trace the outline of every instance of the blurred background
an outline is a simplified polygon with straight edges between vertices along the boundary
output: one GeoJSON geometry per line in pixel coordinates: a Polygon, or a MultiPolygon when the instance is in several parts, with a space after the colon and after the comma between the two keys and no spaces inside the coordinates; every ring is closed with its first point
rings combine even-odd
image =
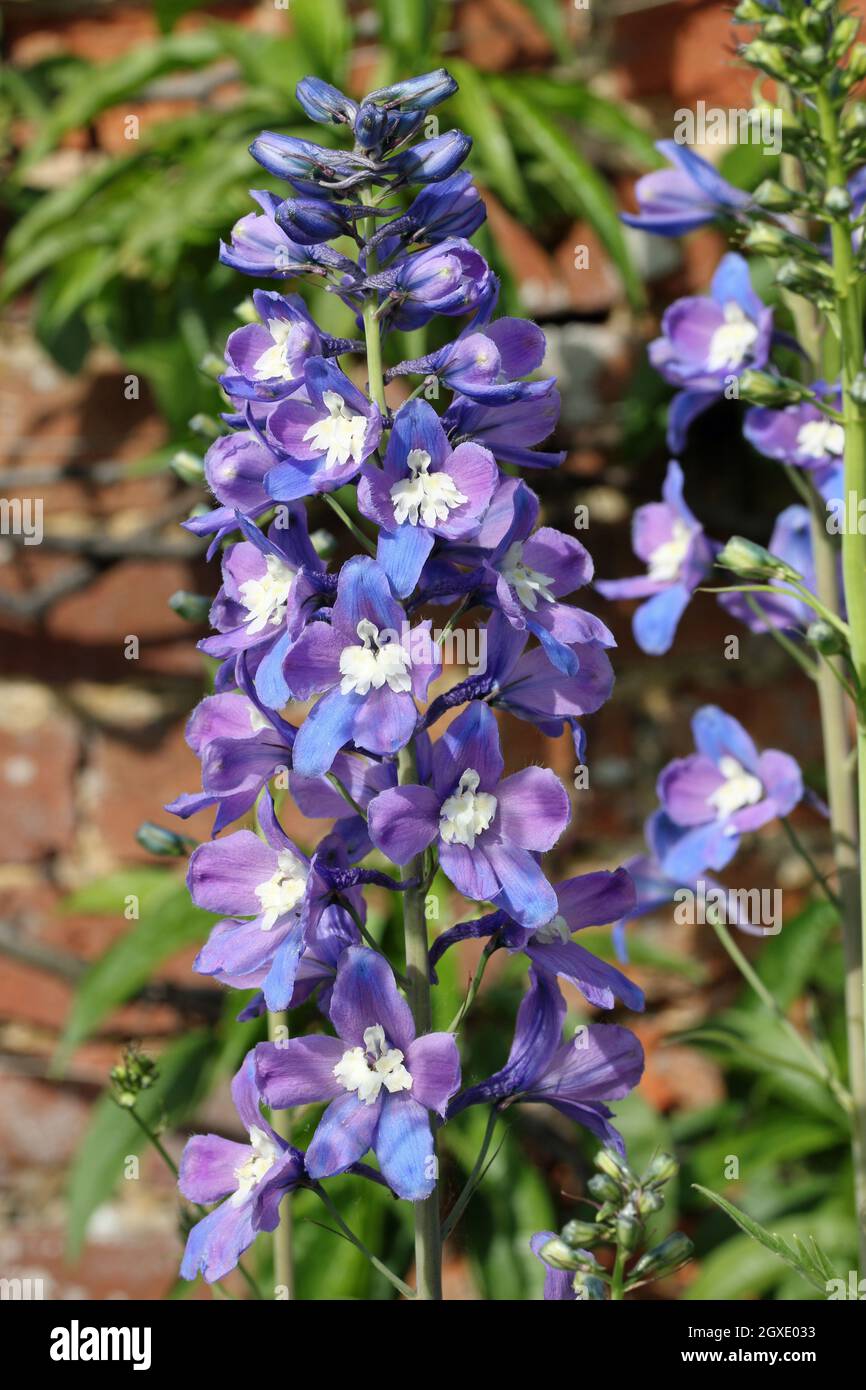
{"type": "MultiPolygon", "coordinates": [[[[221,404],[213,364],[252,284],[217,263],[217,242],[251,206],[246,189],[270,185],[246,152],[261,127],[307,134],[292,93],[298,77],[314,72],[355,93],[446,63],[462,86],[440,117],[474,136],[472,166],[490,214],[477,242],[503,278],[503,310],[528,313],[543,325],[565,405],[555,444],[569,453],[559,474],[534,476],[548,523],[570,530],[576,504],[590,506],[588,544],[601,577],[633,573],[627,526],[633,507],[657,496],[664,472],[666,387],[646,367],[645,346],[672,296],[703,291],[724,246],[713,231],[676,244],[625,231],[618,220],[637,175],[659,164],[653,140],[670,136],[678,107],[750,105],[749,79],[737,66],[728,5],[716,0],[289,0],[203,5],[191,0],[5,0],[0,124],[3,248],[0,497],[43,501],[44,540],[0,535],[0,1275],[43,1278],[47,1298],[209,1296],[177,1285],[178,1208],[171,1177],[104,1090],[108,1072],[130,1038],[159,1060],[160,1082],[145,1100],[174,1158],[193,1129],[234,1133],[227,1082],[256,1034],[189,966],[210,919],[189,907],[178,866],[154,859],[135,839],[143,820],[171,824],[163,803],[198,785],[198,763],[183,742],[184,721],[209,678],[194,643],[203,633],[169,606],[176,592],[213,593],[217,573],[179,523],[204,495],[170,464],[180,449],[201,457],[221,404]],[[123,916],[129,895],[139,898],[138,919],[123,916]]],[[[666,913],[630,928],[631,971],[649,997],[646,1015],[624,1017],[646,1046],[649,1067],[638,1094],[616,1107],[634,1161],[671,1147],[685,1165],[661,1231],[678,1224],[697,1241],[697,1260],[652,1296],[695,1298],[806,1298],[810,1289],[691,1191],[692,1181],[722,1190],[775,1230],[812,1232],[846,1270],[852,1258],[845,1137],[832,1103],[790,1064],[787,1044],[742,990],[708,928],[676,926],[666,913]]],[[[740,660],[723,656],[732,623],[707,595],[692,603],[672,654],[655,661],[634,649],[628,613],[588,596],[619,638],[614,699],[587,723],[591,788],[574,793],[575,821],[551,861],[551,877],[617,864],[640,849],[660,765],[689,748],[688,718],[698,704],[716,701],[747,724],[757,741],[793,752],[820,790],[818,718],[811,690],[773,644],[741,632],[740,660]]],[[[594,1144],[553,1112],[520,1106],[481,1189],[448,1248],[446,1297],[469,1299],[540,1298],[542,1270],[528,1251],[528,1236],[578,1214],[594,1144]]],[[[733,865],[730,883],[785,888],[785,932],[746,947],[794,1017],[816,1017],[839,994],[842,964],[829,913],[809,904],[800,866],[779,837],[767,833],[733,865]]],[[[766,543],[775,514],[793,500],[782,477],[741,442],[737,407],[726,403],[703,417],[684,458],[687,499],[715,538],[737,531],[766,543]]],[[[301,1297],[388,1297],[389,1289],[347,1245],[317,1225],[301,1197],[295,1215],[301,1297]]],[[[473,1081],[502,1064],[524,969],[496,959],[469,1028],[473,1081]]],[[[340,1179],[338,1201],[353,1227],[402,1273],[412,1261],[405,1215],[390,1199],[340,1179]]],[[[451,1127],[442,1169],[446,1203],[456,1197],[475,1158],[485,1117],[469,1112],[451,1127]]],[[[508,722],[509,767],[545,760],[571,785],[574,758],[569,739],[546,745],[525,723],[508,722]]],[[[747,147],[703,151],[746,188],[773,174],[771,158],[747,147]]],[[[442,1022],[454,1014],[475,965],[472,944],[443,968],[442,1022]]],[[[339,304],[313,297],[310,305],[330,331],[345,332],[339,304]]],[[[441,929],[472,913],[440,884],[441,929]]],[[[372,900],[373,928],[386,942],[395,930],[385,896],[372,900]]],[[[321,829],[285,807],[286,828],[308,847],[321,829]]],[[[821,826],[804,812],[800,832],[821,858],[821,826]]],[[[840,1019],[828,1018],[826,1047],[841,1049],[840,1019]]],[[[610,957],[608,930],[585,942],[610,957]]],[[[296,1142],[311,1132],[315,1113],[301,1117],[296,1142]]],[[[571,995],[575,1020],[592,1014],[571,995]]],[[[185,828],[207,837],[206,817],[185,828]]],[[[266,1283],[267,1248],[255,1255],[266,1283]]]]}

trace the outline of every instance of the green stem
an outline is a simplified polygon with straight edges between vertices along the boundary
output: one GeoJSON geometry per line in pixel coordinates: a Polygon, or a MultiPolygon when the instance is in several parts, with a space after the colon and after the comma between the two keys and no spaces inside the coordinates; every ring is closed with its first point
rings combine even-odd
{"type": "Polygon", "coordinates": [[[782,630],[775,625],[752,595],[748,594],[744,596],[750,610],[764,622],[766,632],[770,634],[777,643],[801,668],[811,680],[817,681],[818,675],[818,668],[782,630]]]}
{"type": "Polygon", "coordinates": [[[493,1105],[490,1110],[482,1144],[472,1170],[456,1202],[442,1226],[441,1238],[443,1245],[455,1228],[484,1174],[486,1160],[499,1115],[497,1108],[493,1105]]]}
{"type": "MultiPolygon", "coordinates": [[[[295,1299],[295,1278],[293,1252],[293,1224],[292,1193],[286,1193],[281,1202],[279,1223],[273,1234],[274,1281],[275,1287],[285,1290],[285,1297],[289,1300],[295,1299]]],[[[289,1038],[289,1011],[268,1012],[268,1037],[274,1043],[289,1038]]],[[[286,1109],[271,1112],[270,1122],[276,1133],[287,1142],[291,1142],[291,1112],[286,1109]]]]}
{"type": "Polygon", "coordinates": [[[819,1055],[815,1053],[805,1038],[787,1017],[772,994],[733,939],[726,926],[711,914],[710,922],[721,944],[744,978],[770,1013],[774,1016],[808,1061],[811,1069],[829,1089],[845,1112],[850,1115],[852,1110],[852,1098],[846,1089],[819,1055]]]}
{"type": "Polygon", "coordinates": [[[338,1226],[343,1236],[364,1255],[371,1265],[387,1279],[398,1292],[408,1299],[413,1299],[417,1296],[412,1289],[370,1251],[345,1222],[325,1189],[319,1183],[312,1183],[312,1189],[320,1199],[338,1226]]]}
{"type": "Polygon", "coordinates": [[[801,857],[808,868],[815,883],[825,895],[832,906],[841,912],[842,906],[841,900],[829,886],[826,880],[826,876],[822,874],[810,852],[803,843],[786,816],[780,817],[783,829],[794,851],[801,857]]]}
{"type": "Polygon", "coordinates": [[[342,521],[357,541],[366,549],[368,553],[375,556],[376,552],[376,545],[356,524],[342,505],[337,500],[332,493],[322,493],[324,499],[335,513],[342,521]]]}
{"type": "MultiPolygon", "coordinates": [[[[407,994],[418,1035],[431,1031],[432,1017],[428,946],[423,884],[424,858],[423,853],[410,861],[401,871],[403,880],[418,879],[423,886],[407,889],[403,894],[403,911],[407,994]]],[[[415,1203],[415,1234],[417,1297],[423,1300],[437,1300],[442,1299],[439,1197],[438,1186],[426,1200],[415,1203]]],[[[400,753],[398,759],[398,778],[400,785],[415,785],[418,781],[416,749],[414,739],[400,753]]],[[[433,1162],[436,1163],[434,1128],[434,1147],[433,1162]]]]}
{"type": "MultiPolygon", "coordinates": [[[[416,878],[418,886],[406,890],[402,895],[406,968],[406,991],[418,1036],[430,1031],[432,1023],[427,931],[425,913],[424,854],[412,859],[401,871],[403,881],[416,878]]],[[[415,1222],[416,1296],[423,1301],[442,1300],[439,1198],[437,1185],[429,1198],[414,1204],[415,1222]]],[[[380,326],[373,301],[365,302],[363,319],[370,395],[382,412],[386,412],[380,326]]],[[[414,739],[398,755],[398,778],[401,785],[418,784],[416,749],[414,739]]],[[[367,274],[375,274],[377,266],[376,254],[368,253],[367,274]]],[[[372,192],[365,188],[361,193],[362,201],[369,205],[373,200],[372,192]]],[[[370,218],[362,225],[362,235],[371,235],[370,218]]],[[[432,1163],[437,1164],[434,1128],[432,1163]]]]}
{"type": "MultiPolygon", "coordinates": [[[[866,873],[861,862],[866,841],[866,715],[861,700],[856,708],[859,812],[858,860],[860,871],[860,922],[856,940],[851,919],[845,921],[846,1005],[848,1011],[851,1085],[854,1096],[854,1140],[855,1186],[861,1273],[866,1267],[866,1031],[863,962],[866,951],[866,873]],[[854,1038],[851,1023],[856,1020],[860,1039],[854,1038]]],[[[866,498],[866,412],[853,397],[851,387],[864,366],[864,342],[862,313],[856,288],[857,271],[848,219],[841,218],[831,224],[832,261],[838,306],[842,359],[843,412],[845,419],[844,480],[845,497],[853,493],[856,499],[866,498]]],[[[841,541],[845,599],[849,621],[851,654],[856,688],[866,690],[866,539],[855,525],[846,527],[841,541]]],[[[815,97],[821,135],[826,149],[828,187],[846,188],[846,175],[840,147],[838,111],[828,91],[819,89],[815,97]]]]}
{"type": "Polygon", "coordinates": [[[610,1297],[612,1301],[620,1301],[624,1299],[624,1275],[627,1253],[623,1247],[618,1246],[613,1270],[610,1281],[610,1297]]]}
{"type": "Polygon", "coordinates": [[[499,944],[493,940],[486,944],[478,963],[465,998],[449,1027],[448,1031],[452,1033],[457,1032],[470,1008],[478,992],[489,960],[499,944]]]}

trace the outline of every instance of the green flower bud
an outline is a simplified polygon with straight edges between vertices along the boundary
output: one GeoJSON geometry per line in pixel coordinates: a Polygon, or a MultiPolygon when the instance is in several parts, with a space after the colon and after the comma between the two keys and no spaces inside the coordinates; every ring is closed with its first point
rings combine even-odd
{"type": "Polygon", "coordinates": [[[225,361],[214,353],[207,353],[201,360],[199,364],[200,370],[206,375],[216,380],[226,372],[226,365],[225,361]]]}
{"type": "Polygon", "coordinates": [[[635,1202],[640,1216],[645,1218],[650,1215],[654,1214],[664,1207],[664,1198],[661,1192],[655,1188],[649,1188],[640,1192],[636,1195],[635,1202]]]}
{"type": "Polygon", "coordinates": [[[848,395],[854,402],[861,405],[866,404],[866,373],[861,372],[856,375],[852,381],[848,389],[848,395]]]}
{"type": "Polygon", "coordinates": [[[599,1243],[602,1238],[602,1234],[595,1223],[575,1219],[568,1222],[561,1231],[561,1241],[571,1249],[588,1248],[599,1243]]]}
{"type": "Polygon", "coordinates": [[[802,576],[788,564],[765,548],[741,536],[735,536],[730,538],[716,559],[716,564],[744,578],[767,579],[775,578],[802,581],[802,576]]]}
{"type": "Polygon", "coordinates": [[[659,1277],[674,1270],[690,1259],[694,1248],[692,1241],[681,1232],[673,1232],[665,1240],[645,1253],[637,1262],[630,1274],[630,1279],[644,1278],[649,1275],[659,1277]]]}
{"type": "Polygon", "coordinates": [[[591,1194],[601,1202],[617,1203],[621,1200],[623,1193],[621,1186],[606,1173],[600,1173],[593,1176],[588,1183],[588,1188],[591,1194]]]}
{"type": "Polygon", "coordinates": [[[790,82],[791,74],[782,49],[776,45],[757,39],[744,46],[741,51],[742,57],[749,63],[762,69],[770,75],[784,82],[790,82]]]}
{"type": "Polygon", "coordinates": [[[622,1213],[618,1218],[616,1224],[616,1240],[618,1245],[629,1254],[636,1249],[640,1239],[641,1229],[641,1222],[633,1215],[622,1213]]]}
{"type": "Polygon", "coordinates": [[[634,1184],[636,1178],[625,1162],[616,1151],[610,1148],[605,1148],[598,1151],[594,1158],[594,1164],[599,1170],[612,1178],[621,1186],[629,1186],[634,1184]]]}
{"type": "Polygon", "coordinates": [[[252,297],[248,297],[235,306],[234,313],[237,318],[244,324],[252,324],[260,322],[259,316],[256,310],[252,297]]]}
{"type": "Polygon", "coordinates": [[[175,474],[184,482],[191,485],[197,485],[201,483],[204,477],[204,467],[203,460],[198,456],[187,450],[181,450],[172,457],[170,465],[175,474]]]}
{"type": "Polygon", "coordinates": [[[582,1301],[604,1301],[606,1296],[605,1285],[601,1280],[593,1275],[587,1275],[579,1273],[574,1278],[573,1285],[577,1298],[582,1301]]]}
{"type": "Polygon", "coordinates": [[[204,437],[214,440],[225,433],[225,429],[222,423],[213,417],[203,413],[199,413],[190,418],[188,425],[191,431],[204,437]]]}
{"type": "Polygon", "coordinates": [[[335,536],[325,529],[321,528],[313,532],[310,537],[311,542],[316,553],[320,558],[325,559],[332,557],[336,550],[337,544],[335,536]]]}
{"type": "Polygon", "coordinates": [[[766,10],[755,0],[740,0],[733,13],[734,21],[738,23],[760,23],[766,19],[766,10]]]}
{"type": "Polygon", "coordinates": [[[822,619],[811,622],[806,630],[806,640],[820,653],[827,656],[838,655],[847,650],[847,644],[842,634],[831,624],[822,619]]]}
{"type": "Polygon", "coordinates": [[[751,369],[747,369],[739,375],[739,397],[757,405],[779,406],[795,403],[804,398],[804,390],[799,384],[782,377],[751,369]]]}
{"type": "Polygon", "coordinates": [[[834,187],[827,191],[823,200],[823,206],[828,212],[834,215],[843,215],[849,212],[852,206],[852,197],[845,187],[834,187]]]}
{"type": "Polygon", "coordinates": [[[647,1169],[643,1179],[643,1183],[660,1185],[666,1183],[676,1176],[679,1170],[679,1165],[673,1156],[665,1152],[660,1152],[655,1156],[647,1169]]]}
{"type": "Polygon", "coordinates": [[[852,86],[866,77],[866,45],[858,43],[851,50],[845,75],[848,85],[852,86]]]}
{"type": "Polygon", "coordinates": [[[570,1271],[579,1269],[580,1262],[577,1253],[567,1245],[559,1237],[555,1237],[543,1246],[539,1252],[542,1258],[547,1264],[556,1269],[570,1271]]]}
{"type": "Polygon", "coordinates": [[[183,590],[178,590],[169,597],[168,606],[186,621],[199,624],[206,623],[212,602],[208,597],[183,590]]]}
{"type": "MultiPolygon", "coordinates": [[[[766,178],[755,190],[753,196],[755,201],[758,205],[771,211],[787,212],[797,205],[798,200],[794,192],[786,187],[776,180],[766,178]]],[[[779,229],[766,228],[771,231],[779,229]]],[[[754,231],[760,230],[755,226],[754,231]]]]}
{"type": "Polygon", "coordinates": [[[859,19],[853,15],[847,15],[842,17],[834,30],[829,51],[830,60],[837,61],[845,54],[856,38],[859,28],[859,19]]]}
{"type": "MultiPolygon", "coordinates": [[[[742,243],[745,248],[761,255],[777,257],[788,253],[791,243],[789,235],[781,228],[765,222],[756,222],[748,231],[742,243]]],[[[756,197],[766,185],[762,184],[757,192],[756,197]]],[[[782,185],[775,185],[781,189],[782,185]]]]}
{"type": "Polygon", "coordinates": [[[820,44],[814,43],[805,46],[797,55],[797,64],[811,76],[822,75],[827,66],[828,62],[824,47],[820,44]]]}
{"type": "Polygon", "coordinates": [[[763,34],[766,39],[774,43],[788,41],[794,37],[794,32],[788,19],[781,15],[776,14],[770,16],[763,25],[763,34]]]}
{"type": "Polygon", "coordinates": [[[180,857],[188,855],[190,848],[195,846],[196,841],[147,820],[139,826],[135,835],[136,841],[149,853],[164,857],[180,857]]]}
{"type": "Polygon", "coordinates": [[[141,1052],[136,1044],[130,1044],[124,1051],[122,1061],[110,1071],[109,1077],[114,1097],[118,1103],[125,1108],[133,1108],[142,1092],[152,1087],[158,1076],[156,1064],[153,1060],[141,1052]]]}

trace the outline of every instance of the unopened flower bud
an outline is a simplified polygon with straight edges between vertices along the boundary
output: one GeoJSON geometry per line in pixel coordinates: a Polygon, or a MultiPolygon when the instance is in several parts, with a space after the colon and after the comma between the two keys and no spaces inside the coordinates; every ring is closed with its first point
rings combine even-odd
{"type": "Polygon", "coordinates": [[[204,467],[203,460],[198,456],[187,450],[180,450],[172,457],[170,466],[175,474],[185,483],[192,485],[200,484],[204,477],[204,467]]]}
{"type": "Polygon", "coordinates": [[[829,51],[829,55],[832,61],[838,61],[848,50],[856,38],[859,27],[859,17],[850,14],[842,17],[835,27],[829,51]]]}
{"type": "MultiPolygon", "coordinates": [[[[755,190],[753,196],[755,201],[758,205],[771,211],[785,212],[797,205],[797,198],[793,191],[787,188],[775,179],[764,179],[755,190]]],[[[757,227],[751,230],[757,231],[757,227]]]]}
{"type": "Polygon", "coordinates": [[[320,558],[325,559],[329,558],[335,553],[337,544],[336,539],[332,533],[323,528],[319,528],[310,535],[311,542],[316,553],[320,558]]]}
{"type": "Polygon", "coordinates": [[[594,1165],[603,1173],[607,1174],[623,1187],[634,1183],[635,1178],[628,1166],[615,1150],[607,1147],[598,1151],[594,1158],[594,1165]]]}
{"type": "Polygon", "coordinates": [[[591,1246],[598,1243],[601,1238],[601,1234],[596,1224],[575,1219],[568,1222],[561,1231],[561,1240],[571,1249],[578,1249],[591,1246]]]}
{"type": "Polygon", "coordinates": [[[741,536],[735,536],[730,538],[716,558],[716,563],[743,578],[768,579],[774,578],[801,581],[803,577],[782,559],[774,555],[766,548],[741,536]]]}
{"type": "Polygon", "coordinates": [[[847,394],[855,403],[861,405],[866,404],[866,373],[861,372],[856,375],[849,386],[847,394]]]}
{"type": "Polygon", "coordinates": [[[188,420],[188,425],[191,431],[213,440],[222,436],[225,432],[223,425],[216,419],[204,413],[198,413],[188,420]]]}
{"type": "Polygon", "coordinates": [[[756,0],[740,0],[733,13],[734,20],[739,23],[761,23],[766,17],[766,12],[763,6],[756,0]]]}
{"type": "MultiPolygon", "coordinates": [[[[758,222],[750,228],[743,240],[743,247],[760,255],[779,256],[787,253],[790,245],[790,239],[787,233],[781,228],[765,222],[758,222]]],[[[759,194],[766,185],[762,184],[756,194],[756,200],[760,202],[759,194]]],[[[782,185],[774,185],[781,189],[782,185]]]]}
{"type": "Polygon", "coordinates": [[[757,39],[745,45],[741,51],[742,55],[747,62],[762,69],[770,75],[786,82],[790,79],[790,72],[781,48],[763,40],[757,39]]]}
{"type": "Polygon", "coordinates": [[[803,398],[803,388],[797,383],[782,377],[751,369],[747,369],[739,375],[739,396],[750,403],[765,406],[781,406],[795,403],[803,398]]]}
{"type": "Polygon", "coordinates": [[[681,1232],[674,1232],[662,1242],[648,1251],[638,1260],[630,1274],[630,1278],[643,1278],[649,1275],[657,1277],[671,1272],[690,1259],[694,1248],[692,1241],[681,1232]]]}
{"type": "Polygon", "coordinates": [[[635,1202],[640,1216],[644,1218],[657,1212],[664,1207],[664,1198],[661,1192],[655,1188],[649,1188],[640,1192],[636,1195],[635,1202]]]}
{"type": "Polygon", "coordinates": [[[593,1176],[588,1183],[588,1188],[591,1194],[601,1202],[618,1203],[622,1196],[622,1188],[619,1183],[612,1178],[606,1173],[600,1173],[593,1176]]]}
{"type": "Polygon", "coordinates": [[[562,1270],[579,1270],[580,1262],[578,1253],[558,1237],[554,1237],[543,1246],[539,1252],[542,1259],[551,1267],[562,1270]]]}
{"type": "Polygon", "coordinates": [[[206,596],[183,590],[177,590],[168,598],[168,606],[184,620],[192,623],[204,624],[207,620],[212,600],[206,596]]]}
{"type": "Polygon", "coordinates": [[[196,841],[147,820],[138,827],[135,837],[138,844],[151,854],[166,857],[179,857],[186,856],[196,841]]]}
{"type": "Polygon", "coordinates": [[[660,1152],[655,1156],[647,1169],[643,1179],[644,1183],[661,1185],[671,1180],[679,1172],[679,1165],[673,1156],[665,1152],[660,1152]]]}
{"type": "Polygon", "coordinates": [[[130,1044],[124,1051],[121,1063],[111,1069],[109,1076],[113,1094],[116,1102],[125,1108],[133,1108],[142,1092],[152,1087],[157,1079],[158,1074],[155,1061],[140,1051],[136,1044],[130,1044]]]}
{"type": "Polygon", "coordinates": [[[835,187],[828,190],[823,201],[824,208],[833,215],[846,214],[852,208],[852,197],[845,187],[835,187]]]}
{"type": "Polygon", "coordinates": [[[636,1249],[639,1242],[641,1231],[641,1222],[633,1215],[622,1213],[618,1218],[616,1224],[616,1240],[618,1245],[629,1254],[636,1249]]]}
{"type": "Polygon", "coordinates": [[[573,1285],[577,1298],[582,1301],[605,1301],[605,1285],[601,1280],[593,1275],[577,1273],[574,1278],[573,1285]]]}
{"type": "Polygon", "coordinates": [[[826,656],[839,655],[848,648],[842,633],[831,624],[824,620],[820,619],[809,624],[806,633],[806,639],[817,651],[826,656]]]}
{"type": "Polygon", "coordinates": [[[866,45],[858,43],[850,51],[847,67],[844,72],[847,87],[853,86],[866,76],[866,45]]]}

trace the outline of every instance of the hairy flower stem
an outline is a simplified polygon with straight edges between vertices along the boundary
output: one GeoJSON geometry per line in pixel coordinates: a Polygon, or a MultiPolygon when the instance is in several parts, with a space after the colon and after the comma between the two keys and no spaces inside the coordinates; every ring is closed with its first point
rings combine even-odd
{"type": "MultiPolygon", "coordinates": [[[[280,1221],[273,1234],[274,1281],[275,1287],[280,1289],[282,1298],[292,1300],[295,1296],[295,1276],[293,1252],[293,1226],[292,1193],[287,1193],[283,1198],[280,1209],[280,1221]]],[[[289,1011],[273,1012],[267,1014],[269,1040],[276,1043],[287,1040],[289,1036],[289,1011]]],[[[271,1124],[276,1133],[288,1143],[291,1139],[291,1111],[279,1110],[271,1113],[271,1124]]]]}
{"type": "MultiPolygon", "coordinates": [[[[427,932],[425,913],[424,856],[420,854],[402,868],[402,881],[413,879],[420,885],[402,893],[406,968],[406,990],[418,1036],[431,1030],[432,1019],[427,932]]],[[[416,1298],[428,1301],[442,1299],[441,1269],[442,1257],[438,1188],[429,1197],[415,1204],[416,1298]]],[[[382,411],[386,411],[380,328],[374,301],[370,298],[363,307],[369,390],[370,395],[382,411]]],[[[415,785],[418,781],[416,749],[414,739],[398,754],[398,777],[400,785],[415,785]]],[[[367,275],[375,274],[377,266],[375,253],[368,252],[367,275]]],[[[362,190],[362,201],[368,204],[374,199],[370,190],[362,190]]],[[[373,219],[367,219],[364,235],[372,235],[373,219]]],[[[435,1164],[435,1125],[433,1135],[435,1164]]]]}
{"type": "MultiPolygon", "coordinates": [[[[860,701],[856,710],[859,813],[859,851],[851,846],[851,863],[845,866],[851,886],[840,884],[846,904],[852,894],[858,857],[860,864],[860,898],[859,929],[853,914],[845,913],[846,1008],[848,1027],[850,1083],[854,1104],[853,1147],[860,1269],[866,1269],[866,1048],[863,963],[866,932],[866,874],[861,863],[866,842],[866,711],[860,701]]],[[[832,257],[842,355],[843,412],[845,421],[844,486],[846,497],[866,498],[866,412],[850,393],[853,382],[863,369],[864,345],[862,313],[856,290],[856,275],[851,232],[847,218],[836,218],[831,225],[832,257]]],[[[866,539],[850,521],[841,539],[845,596],[850,630],[851,656],[858,690],[863,691],[866,680],[866,539]]],[[[837,108],[827,90],[819,90],[816,99],[820,128],[826,151],[828,187],[846,188],[845,169],[841,154],[837,108]]],[[[851,827],[840,825],[839,833],[847,836],[851,827]]]]}
{"type": "MultiPolygon", "coordinates": [[[[432,1021],[427,932],[424,904],[424,890],[422,886],[408,889],[403,894],[403,910],[407,987],[407,993],[418,1035],[430,1031],[432,1021]]],[[[438,1300],[442,1298],[440,1221],[438,1187],[428,1199],[415,1203],[416,1296],[422,1300],[438,1300]]],[[[414,739],[398,754],[398,777],[400,785],[412,785],[418,782],[416,749],[414,739]]],[[[402,870],[402,878],[423,880],[423,854],[410,861],[402,870]]],[[[434,1161],[435,1157],[435,1131],[434,1127],[434,1161]]]]}
{"type": "Polygon", "coordinates": [[[619,1301],[624,1299],[624,1273],[627,1254],[623,1247],[618,1246],[610,1283],[610,1297],[612,1301],[619,1301]]]}

